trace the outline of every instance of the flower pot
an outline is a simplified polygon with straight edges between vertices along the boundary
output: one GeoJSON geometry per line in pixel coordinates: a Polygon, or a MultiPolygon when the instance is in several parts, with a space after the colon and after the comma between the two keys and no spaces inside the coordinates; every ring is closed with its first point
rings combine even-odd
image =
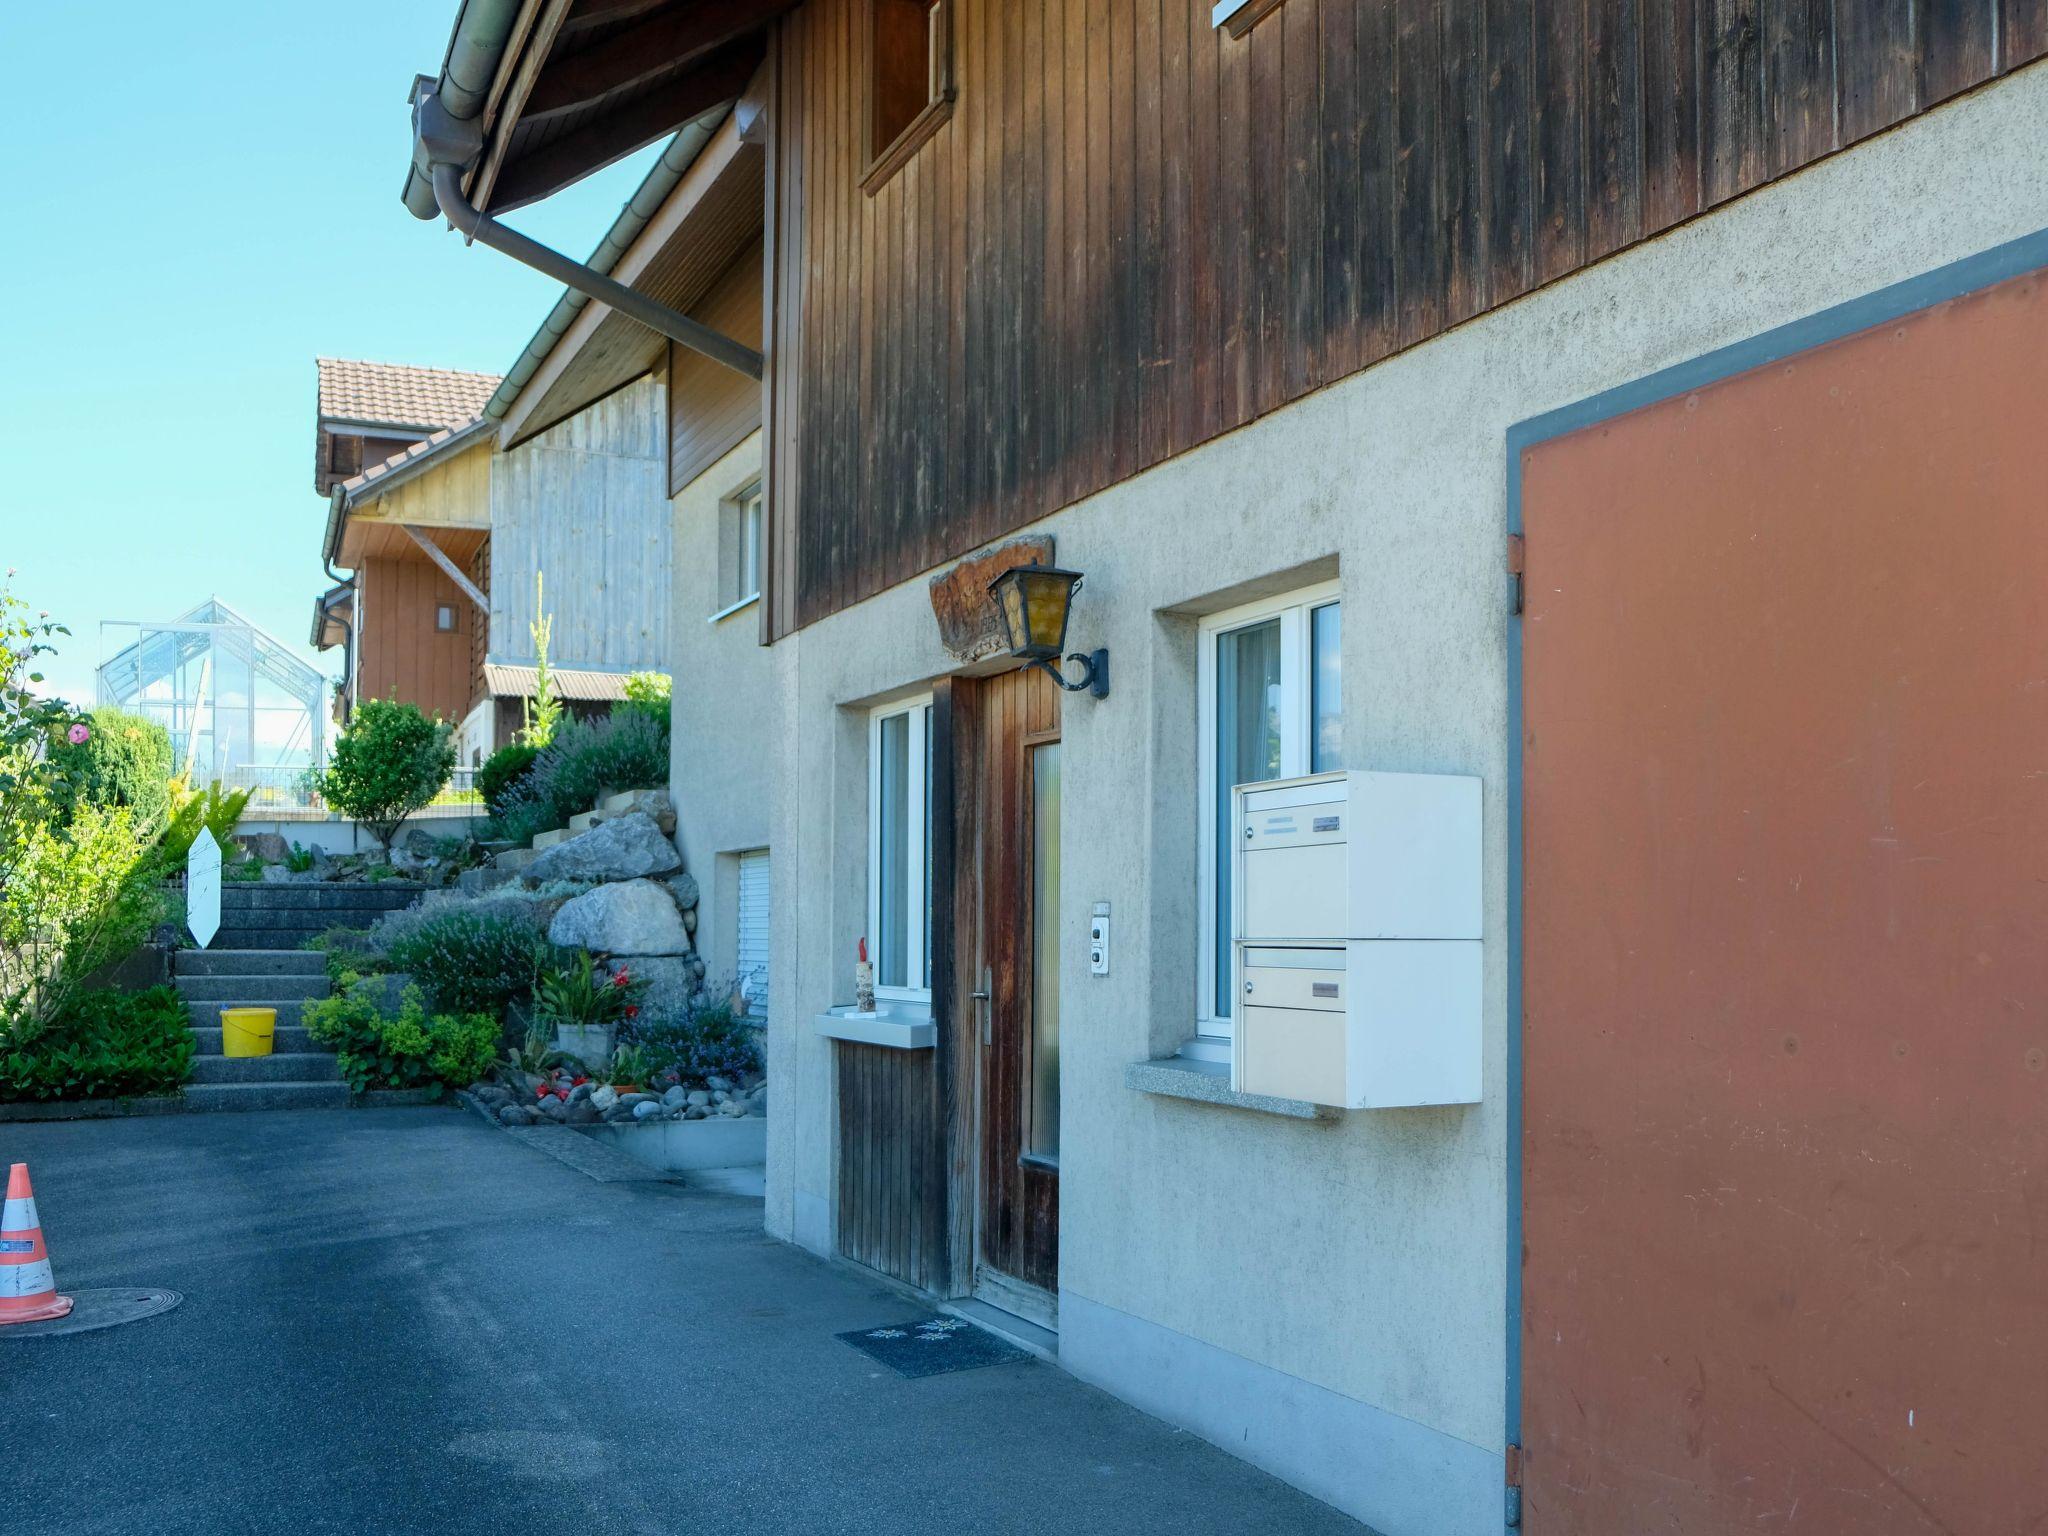
{"type": "Polygon", "coordinates": [[[610,1029],[601,1025],[574,1025],[558,1024],[555,1033],[555,1045],[556,1049],[581,1061],[587,1068],[598,1069],[608,1064],[612,1050],[610,1029]]]}

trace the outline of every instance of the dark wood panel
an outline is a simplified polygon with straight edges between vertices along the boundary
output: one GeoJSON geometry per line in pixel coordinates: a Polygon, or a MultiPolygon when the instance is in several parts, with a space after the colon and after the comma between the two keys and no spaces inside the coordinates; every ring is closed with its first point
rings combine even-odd
{"type": "Polygon", "coordinates": [[[938,1085],[931,1051],[906,1051],[842,1041],[835,1042],[839,1132],[838,1167],[838,1240],[840,1253],[874,1270],[923,1289],[944,1289],[946,1241],[943,1143],[938,1085]]]}
{"type": "Polygon", "coordinates": [[[778,421],[771,632],[779,635],[954,557],[1499,304],[1870,135],[2048,49],[2047,0],[1286,0],[1239,39],[1208,25],[1206,7],[1177,0],[955,0],[955,113],[873,197],[859,190],[862,111],[861,0],[807,0],[780,23],[774,181],[778,238],[772,384],[778,421]]]}
{"type": "Polygon", "coordinates": [[[1999,8],[1997,0],[1917,0],[1917,31],[1920,41],[1919,99],[1922,107],[1938,104],[1995,74],[1995,53],[1999,8]]]}
{"type": "MultiPolygon", "coordinates": [[[[761,425],[763,387],[744,375],[672,343],[669,349],[669,490],[676,494],[761,425]]],[[[762,340],[763,253],[760,241],[740,254],[690,314],[726,335],[758,348],[762,340]]]]}

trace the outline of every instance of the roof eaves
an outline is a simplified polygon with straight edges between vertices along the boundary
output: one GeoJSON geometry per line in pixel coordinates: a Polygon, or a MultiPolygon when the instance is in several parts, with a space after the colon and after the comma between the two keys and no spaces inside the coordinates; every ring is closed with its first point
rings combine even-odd
{"type": "MultiPolygon", "coordinates": [[[[728,104],[681,128],[663,150],[584,265],[607,277],[666,202],[732,110],[728,104]]],[[[592,302],[586,294],[567,288],[507,373],[483,410],[492,421],[503,421],[523,389],[540,370],[578,316],[592,302]]]]}

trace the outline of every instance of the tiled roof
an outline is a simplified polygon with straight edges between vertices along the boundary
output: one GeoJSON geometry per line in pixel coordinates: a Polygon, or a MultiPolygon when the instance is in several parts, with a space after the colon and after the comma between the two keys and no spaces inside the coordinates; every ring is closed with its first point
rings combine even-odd
{"type": "Polygon", "coordinates": [[[501,381],[499,375],[329,358],[318,358],[319,413],[322,420],[374,423],[409,428],[450,428],[460,426],[480,414],[501,381]]]}

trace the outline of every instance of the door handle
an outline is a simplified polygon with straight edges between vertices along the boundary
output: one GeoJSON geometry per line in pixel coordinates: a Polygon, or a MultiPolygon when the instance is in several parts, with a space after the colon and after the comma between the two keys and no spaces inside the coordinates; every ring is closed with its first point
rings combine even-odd
{"type": "MultiPolygon", "coordinates": [[[[992,1002],[992,974],[989,968],[984,967],[980,987],[971,993],[971,998],[985,1005],[992,1002]]],[[[981,1042],[984,1047],[992,1045],[992,1007],[984,1006],[981,1011],[981,1042]]]]}
{"type": "Polygon", "coordinates": [[[991,994],[988,990],[977,989],[970,994],[972,999],[980,1001],[987,1001],[991,1000],[991,994]]]}

